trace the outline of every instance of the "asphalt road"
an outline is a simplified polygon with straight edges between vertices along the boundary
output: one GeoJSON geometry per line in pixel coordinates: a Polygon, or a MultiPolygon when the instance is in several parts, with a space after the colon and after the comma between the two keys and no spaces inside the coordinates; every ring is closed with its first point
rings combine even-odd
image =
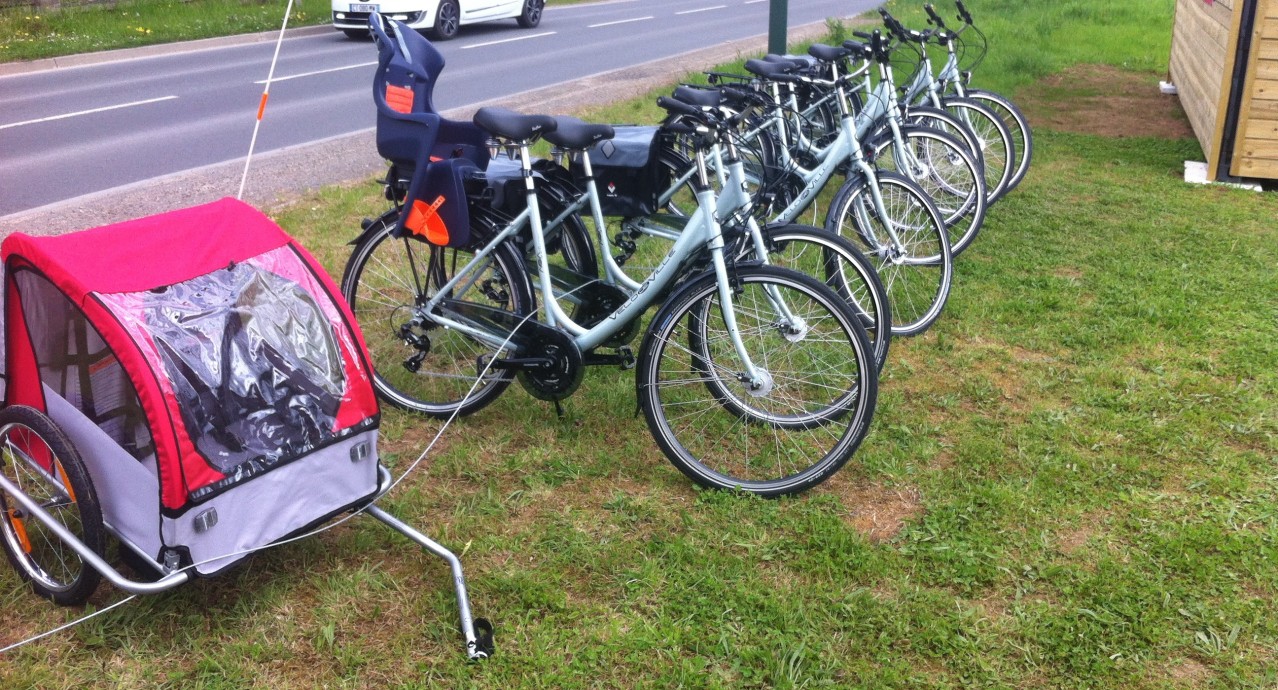
{"type": "MultiPolygon", "coordinates": [[[[0,217],[164,175],[243,158],[248,148],[258,104],[274,47],[271,42],[191,50],[175,45],[168,54],[0,77],[0,217]]],[[[457,39],[438,45],[448,61],[434,94],[437,109],[457,108],[767,32],[768,0],[615,0],[611,2],[550,8],[538,29],[518,29],[513,20],[467,27],[457,39]]],[[[371,42],[353,41],[334,31],[285,39],[256,149],[260,153],[369,129],[375,121],[370,95],[376,52],[371,42]]],[[[790,25],[818,22],[829,16],[849,16],[882,3],[873,0],[790,0],[790,25]]]]}

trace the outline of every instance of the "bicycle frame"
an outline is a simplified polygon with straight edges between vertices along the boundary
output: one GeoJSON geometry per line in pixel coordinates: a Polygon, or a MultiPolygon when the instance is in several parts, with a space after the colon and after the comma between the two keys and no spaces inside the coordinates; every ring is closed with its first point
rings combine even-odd
{"type": "MultiPolygon", "coordinates": [[[[724,253],[724,242],[720,226],[716,219],[717,199],[714,189],[708,184],[704,153],[698,150],[697,159],[699,178],[697,193],[698,209],[687,221],[670,250],[653,272],[631,292],[629,298],[612,313],[590,328],[583,327],[564,312],[553,290],[543,228],[531,169],[528,143],[521,143],[520,152],[526,187],[527,207],[490,241],[421,307],[437,323],[501,349],[509,343],[511,333],[500,334],[477,327],[466,321],[450,317],[443,306],[447,296],[473,288],[476,277],[471,275],[502,242],[512,238],[527,224],[531,225],[538,275],[538,288],[543,296],[545,322],[552,327],[559,327],[571,334],[577,347],[584,352],[598,347],[627,324],[640,317],[666,289],[683,274],[685,264],[702,246],[709,249],[718,287],[723,319],[735,349],[745,368],[744,375],[752,386],[763,386],[765,379],[747,352],[737,326],[732,301],[732,289],[724,253]]],[[[793,321],[795,317],[770,293],[770,298],[780,314],[793,321]]],[[[598,213],[598,200],[592,196],[592,211],[598,213]]]]}

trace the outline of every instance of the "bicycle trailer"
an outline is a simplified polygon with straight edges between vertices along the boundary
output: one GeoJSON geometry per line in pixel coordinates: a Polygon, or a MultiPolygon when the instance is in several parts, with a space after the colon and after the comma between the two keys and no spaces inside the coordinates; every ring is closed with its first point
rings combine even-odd
{"type": "Polygon", "coordinates": [[[379,415],[367,352],[351,312],[317,261],[262,213],[233,199],[56,237],[9,236],[0,248],[5,267],[5,408],[0,414],[0,529],[11,560],[39,594],[68,605],[89,596],[99,574],[134,594],[161,591],[195,577],[219,574],[262,547],[306,531],[342,513],[361,508],[450,562],[470,656],[486,656],[490,640],[476,638],[459,563],[452,553],[370,504],[390,485],[376,453],[379,415]],[[113,568],[102,555],[102,528],[119,540],[123,557],[150,582],[129,580],[113,568]]]}

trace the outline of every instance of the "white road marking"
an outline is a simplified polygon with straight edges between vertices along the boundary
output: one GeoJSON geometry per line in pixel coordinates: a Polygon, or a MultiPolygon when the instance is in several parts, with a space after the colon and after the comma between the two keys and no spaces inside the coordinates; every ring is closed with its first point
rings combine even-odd
{"type": "Polygon", "coordinates": [[[768,1],[766,0],[746,0],[748,1],[744,2],[745,5],[762,3],[763,2],[768,1]]]}
{"type": "Polygon", "coordinates": [[[522,36],[514,38],[499,40],[462,46],[461,49],[469,49],[506,43],[540,37],[549,36],[558,32],[550,31],[541,33],[522,36]]]}
{"type": "Polygon", "coordinates": [[[654,16],[644,16],[646,17],[641,17],[608,22],[590,25],[586,28],[596,28],[647,20],[654,19],[654,16]]]}
{"type": "Polygon", "coordinates": [[[723,9],[727,7],[726,5],[719,5],[715,6],[695,9],[682,11],[674,13],[677,15],[683,15],[701,12],[714,10],[723,9]]]}
{"type": "Polygon", "coordinates": [[[0,125],[0,130],[10,128],[39,123],[64,119],[78,116],[137,106],[176,99],[176,95],[168,96],[97,108],[13,123],[0,125]]]}
{"type": "MultiPolygon", "coordinates": [[[[271,83],[275,83],[288,80],[322,74],[377,65],[377,61],[320,70],[275,78],[271,80],[271,83]]],[[[253,83],[260,85],[265,84],[267,80],[260,80],[253,83]]]]}

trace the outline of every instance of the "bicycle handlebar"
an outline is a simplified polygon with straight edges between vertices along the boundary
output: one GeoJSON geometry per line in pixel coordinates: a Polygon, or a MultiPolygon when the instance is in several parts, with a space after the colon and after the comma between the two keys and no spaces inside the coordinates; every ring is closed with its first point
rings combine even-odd
{"type": "Polygon", "coordinates": [[[957,8],[959,12],[959,18],[969,25],[974,24],[972,16],[965,6],[962,0],[955,0],[957,8]]]}

